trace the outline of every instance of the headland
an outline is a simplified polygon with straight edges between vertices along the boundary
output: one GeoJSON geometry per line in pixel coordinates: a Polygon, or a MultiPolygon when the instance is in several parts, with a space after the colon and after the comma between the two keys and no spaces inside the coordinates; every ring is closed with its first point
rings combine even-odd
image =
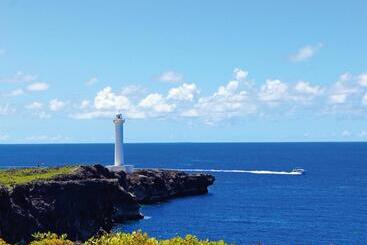
{"type": "Polygon", "coordinates": [[[123,171],[113,172],[101,165],[72,167],[12,170],[0,170],[0,237],[9,242],[29,241],[35,232],[52,232],[58,234],[67,234],[70,239],[84,241],[102,231],[110,232],[114,224],[122,223],[129,220],[140,219],[144,217],[140,210],[140,204],[150,204],[165,201],[172,198],[183,196],[204,194],[208,192],[208,187],[214,183],[214,177],[207,174],[190,174],[180,171],[152,169],[145,169],[137,170],[132,173],[127,173],[123,171]]]}

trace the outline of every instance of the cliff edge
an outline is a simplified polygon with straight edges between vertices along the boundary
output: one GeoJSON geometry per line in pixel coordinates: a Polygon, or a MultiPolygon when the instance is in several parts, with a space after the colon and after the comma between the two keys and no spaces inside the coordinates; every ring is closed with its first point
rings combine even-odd
{"type": "Polygon", "coordinates": [[[203,194],[208,192],[207,187],[214,183],[214,176],[202,174],[188,174],[180,171],[162,170],[138,170],[130,174],[123,172],[112,172],[100,165],[81,166],[71,173],[57,176],[49,180],[40,180],[15,186],[10,189],[0,185],[0,237],[11,243],[23,241],[28,241],[33,233],[49,231],[60,234],[66,234],[73,240],[85,240],[102,230],[110,231],[114,223],[121,223],[127,220],[138,219],[142,218],[139,203],[152,203],[164,201],[170,198],[189,195],[203,194]]]}

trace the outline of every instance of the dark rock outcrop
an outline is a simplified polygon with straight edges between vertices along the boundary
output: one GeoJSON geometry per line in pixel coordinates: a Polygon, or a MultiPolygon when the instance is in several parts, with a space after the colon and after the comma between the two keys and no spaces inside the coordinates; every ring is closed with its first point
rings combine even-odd
{"type": "Polygon", "coordinates": [[[125,189],[126,190],[127,189],[126,182],[126,174],[124,171],[116,172],[109,171],[107,168],[101,165],[97,164],[98,165],[90,166],[81,166],[76,169],[72,174],[61,175],[54,178],[53,180],[59,181],[76,180],[100,179],[114,179],[118,181],[119,185],[125,189]]]}
{"type": "Polygon", "coordinates": [[[151,203],[163,201],[173,197],[208,193],[207,187],[215,181],[213,176],[201,174],[190,175],[183,172],[163,170],[138,170],[131,174],[123,172],[112,172],[100,165],[93,166],[81,166],[71,174],[61,175],[47,181],[38,181],[16,186],[10,190],[0,186],[0,237],[10,242],[28,241],[33,233],[50,231],[60,234],[66,233],[73,240],[85,240],[94,235],[101,230],[110,231],[114,223],[120,223],[127,220],[143,218],[139,211],[139,203],[151,203]]]}
{"type": "Polygon", "coordinates": [[[36,219],[29,214],[29,213],[13,203],[12,202],[9,191],[6,189],[0,186],[0,237],[10,242],[17,242],[24,239],[24,236],[34,233],[33,229],[37,224],[36,219]]]}
{"type": "Polygon", "coordinates": [[[126,176],[128,191],[134,194],[138,203],[149,204],[164,201],[171,198],[176,197],[192,195],[204,194],[208,192],[208,186],[213,184],[214,180],[213,176],[205,174],[188,174],[182,171],[164,170],[142,169],[134,172],[126,176]]]}
{"type": "Polygon", "coordinates": [[[121,174],[115,175],[102,166],[98,165],[93,167],[81,167],[73,174],[60,176],[49,181],[39,181],[15,186],[11,191],[0,187],[0,237],[9,242],[18,242],[22,240],[28,241],[33,233],[50,231],[60,234],[66,233],[72,240],[85,240],[92,236],[101,230],[110,231],[114,222],[119,223],[127,220],[143,218],[139,211],[140,206],[132,194],[128,193],[120,184],[121,179],[121,174]]]}
{"type": "Polygon", "coordinates": [[[140,203],[145,204],[149,204],[164,201],[168,199],[183,196],[204,194],[208,192],[208,186],[212,185],[215,179],[214,176],[206,174],[189,174],[182,171],[154,169],[138,169],[131,173],[127,174],[123,171],[117,172],[112,172],[100,165],[96,165],[94,166],[81,166],[72,174],[60,176],[54,179],[63,181],[68,180],[93,179],[117,179],[121,187],[133,194],[136,200],[140,203]]]}

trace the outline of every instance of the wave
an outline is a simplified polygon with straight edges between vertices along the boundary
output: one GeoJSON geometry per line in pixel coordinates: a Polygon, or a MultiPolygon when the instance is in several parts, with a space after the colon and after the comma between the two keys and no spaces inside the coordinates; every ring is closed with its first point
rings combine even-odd
{"type": "Polygon", "coordinates": [[[302,175],[302,173],[293,171],[287,172],[289,171],[280,171],[260,170],[235,170],[217,169],[165,169],[168,170],[172,170],[190,172],[211,172],[230,173],[242,173],[257,174],[261,174],[280,175],[302,175]]]}

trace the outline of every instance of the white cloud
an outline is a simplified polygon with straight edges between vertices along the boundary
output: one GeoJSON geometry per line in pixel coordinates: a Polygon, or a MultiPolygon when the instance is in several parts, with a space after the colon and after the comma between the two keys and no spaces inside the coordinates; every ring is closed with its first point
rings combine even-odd
{"type": "Polygon", "coordinates": [[[36,82],[38,83],[29,84],[31,85],[27,86],[27,89],[30,91],[44,91],[48,89],[49,88],[49,84],[41,82],[36,82]]]}
{"type": "Polygon", "coordinates": [[[150,94],[142,100],[139,104],[142,108],[143,107],[149,108],[156,104],[163,102],[163,96],[161,94],[155,93],[154,94],[150,94]]]}
{"type": "Polygon", "coordinates": [[[235,68],[233,72],[234,76],[235,79],[239,81],[245,80],[247,78],[248,74],[248,72],[239,68],[235,68]]]}
{"type": "Polygon", "coordinates": [[[152,93],[147,96],[142,100],[140,101],[139,106],[146,109],[152,109],[156,112],[161,113],[168,113],[174,111],[174,110],[176,107],[176,105],[174,104],[168,104],[164,99],[162,95],[157,93],[152,93]]]}
{"type": "Polygon", "coordinates": [[[290,60],[293,62],[298,62],[305,61],[313,57],[317,52],[323,45],[322,43],[319,43],[315,45],[307,45],[301,48],[294,54],[290,56],[290,60]]]}
{"type": "MultiPolygon", "coordinates": [[[[177,106],[173,103],[169,103],[166,98],[161,95],[162,94],[154,93],[150,94],[143,98],[136,98],[136,105],[126,96],[121,94],[130,94],[138,88],[136,87],[125,88],[118,94],[113,92],[111,87],[107,87],[98,92],[94,100],[94,108],[91,107],[88,100],[83,101],[79,108],[85,111],[70,114],[69,117],[76,119],[111,118],[116,112],[116,110],[121,111],[121,109],[125,117],[130,118],[139,119],[149,117],[155,117],[164,115],[164,114],[173,112],[177,106]],[[85,109],[91,109],[90,111],[86,111],[85,109]]],[[[186,97],[179,97],[179,99],[186,99],[186,97]]],[[[185,92],[184,96],[189,96],[185,92]]],[[[189,86],[190,92],[191,86],[189,86]]]]}
{"type": "Polygon", "coordinates": [[[45,108],[44,107],[43,103],[35,101],[25,106],[25,108],[32,111],[32,115],[38,118],[43,119],[47,119],[51,117],[52,116],[45,111],[41,109],[45,108]]]}
{"type": "Polygon", "coordinates": [[[256,106],[252,104],[248,97],[248,93],[244,90],[240,90],[238,81],[234,80],[229,82],[224,86],[220,86],[216,92],[212,95],[207,97],[203,97],[199,99],[197,104],[195,104],[194,108],[190,110],[184,111],[181,115],[185,117],[202,117],[207,124],[209,124],[229,118],[243,116],[256,112],[256,106]]]}
{"type": "Polygon", "coordinates": [[[15,112],[16,110],[16,109],[12,107],[8,104],[4,104],[6,105],[0,105],[0,116],[6,116],[11,114],[15,112]]]}
{"type": "Polygon", "coordinates": [[[8,95],[9,96],[19,96],[24,94],[24,93],[23,89],[14,89],[16,90],[12,90],[8,95]]]}
{"type": "Polygon", "coordinates": [[[322,91],[321,87],[319,86],[312,86],[309,82],[301,81],[297,83],[294,88],[298,93],[312,95],[317,95],[321,93],[322,91]]]}
{"type": "Polygon", "coordinates": [[[35,102],[37,101],[33,102],[32,103],[25,106],[26,109],[34,110],[38,110],[43,108],[43,104],[40,102],[35,102]]]}
{"type": "Polygon", "coordinates": [[[180,115],[183,117],[198,117],[200,115],[198,111],[195,109],[191,109],[183,111],[180,115]]]}
{"type": "Polygon", "coordinates": [[[367,106],[367,93],[365,93],[362,98],[362,104],[366,106],[367,106]]]}
{"type": "Polygon", "coordinates": [[[359,85],[363,86],[367,86],[367,73],[362,73],[364,74],[360,74],[358,77],[358,81],[359,85]]]}
{"type": "Polygon", "coordinates": [[[46,119],[51,118],[51,115],[44,111],[40,111],[38,110],[34,112],[33,111],[32,115],[41,119],[46,119]]]}
{"type": "Polygon", "coordinates": [[[103,118],[111,118],[114,116],[115,112],[111,111],[89,111],[91,112],[86,112],[71,114],[70,117],[76,119],[86,119],[103,118]]]}
{"type": "Polygon", "coordinates": [[[311,85],[309,82],[305,81],[299,81],[294,85],[292,93],[290,96],[290,98],[297,102],[306,103],[310,102],[317,96],[318,96],[322,95],[324,91],[322,87],[318,85],[311,85]]]}
{"type": "Polygon", "coordinates": [[[78,107],[80,109],[84,112],[78,112],[70,114],[69,117],[76,119],[82,119],[105,118],[112,118],[117,111],[122,112],[126,117],[131,118],[144,118],[146,114],[142,111],[137,109],[126,95],[137,92],[138,87],[134,86],[128,86],[119,93],[113,92],[111,87],[106,87],[97,93],[94,99],[94,104],[92,105],[89,100],[83,100],[78,107]]]}
{"type": "Polygon", "coordinates": [[[92,77],[84,83],[88,86],[90,86],[98,82],[99,81],[97,77],[92,77]]]}
{"type": "Polygon", "coordinates": [[[138,94],[143,91],[145,90],[145,89],[139,86],[135,85],[131,85],[123,87],[121,91],[121,95],[130,96],[132,96],[138,94]]]}
{"type": "MultiPolygon", "coordinates": [[[[92,111],[77,113],[75,113],[68,116],[72,118],[82,120],[100,118],[112,118],[115,114],[117,112],[113,111],[103,110],[104,111],[97,110],[92,111]]],[[[128,111],[124,112],[124,116],[131,119],[142,119],[146,117],[146,115],[144,112],[135,110],[134,108],[133,108],[128,111]]]]}
{"type": "Polygon", "coordinates": [[[347,72],[346,72],[342,74],[341,74],[338,81],[341,82],[345,82],[350,81],[353,77],[351,73],[347,72]]]}
{"type": "Polygon", "coordinates": [[[261,86],[259,94],[259,99],[262,101],[273,103],[279,102],[279,101],[287,99],[288,85],[279,80],[273,80],[269,79],[267,80],[266,80],[265,84],[261,86]]]}
{"type": "Polygon", "coordinates": [[[10,77],[0,78],[0,82],[9,83],[15,83],[28,82],[32,82],[37,79],[37,76],[32,74],[27,74],[21,71],[19,71],[14,74],[14,75],[10,77]]]}
{"type": "Polygon", "coordinates": [[[80,104],[79,108],[84,110],[85,109],[89,108],[91,105],[90,101],[88,100],[83,100],[80,104]]]}
{"type": "Polygon", "coordinates": [[[358,89],[354,86],[353,86],[348,82],[352,79],[352,75],[349,73],[345,73],[341,75],[339,79],[334,85],[330,87],[329,91],[328,102],[331,104],[345,104],[349,96],[358,92],[358,89]]]}
{"type": "Polygon", "coordinates": [[[178,82],[182,82],[183,80],[183,75],[174,71],[168,71],[158,76],[157,80],[162,81],[175,83],[178,82]]]}
{"type": "Polygon", "coordinates": [[[60,100],[56,99],[52,99],[49,103],[49,109],[52,111],[59,111],[64,108],[66,103],[60,100]]]}
{"type": "Polygon", "coordinates": [[[105,87],[104,89],[98,92],[94,100],[94,105],[97,110],[109,109],[122,110],[127,110],[131,107],[128,97],[122,95],[118,95],[113,92],[111,87],[105,87]]]}
{"type": "Polygon", "coordinates": [[[229,96],[235,93],[239,86],[239,82],[235,80],[234,81],[230,81],[226,86],[220,86],[218,90],[214,95],[217,96],[229,96]]]}
{"type": "Polygon", "coordinates": [[[70,141],[71,139],[70,137],[66,136],[58,135],[54,136],[42,135],[37,135],[35,136],[30,136],[25,138],[26,141],[37,142],[61,142],[70,141]]]}
{"type": "Polygon", "coordinates": [[[183,83],[170,89],[165,93],[158,93],[135,86],[128,86],[114,92],[111,87],[106,87],[98,92],[93,100],[87,99],[74,106],[75,111],[68,115],[72,118],[78,119],[111,118],[117,111],[121,111],[125,117],[135,119],[162,117],[169,119],[184,117],[202,121],[209,124],[232,118],[245,118],[255,114],[262,118],[280,114],[284,115],[300,113],[353,113],[364,113],[366,108],[362,104],[367,105],[367,97],[365,89],[357,84],[357,77],[349,73],[342,74],[336,83],[328,85],[313,84],[307,81],[300,81],[296,83],[287,83],[277,79],[273,80],[269,79],[260,84],[251,83],[251,87],[247,82],[248,72],[237,68],[232,71],[235,79],[220,87],[212,94],[202,96],[197,85],[193,83],[183,83]]]}
{"type": "Polygon", "coordinates": [[[187,101],[191,101],[194,99],[195,95],[199,93],[196,84],[192,83],[193,84],[187,84],[185,83],[180,86],[176,88],[173,88],[169,90],[167,98],[169,99],[187,101]]]}
{"type": "Polygon", "coordinates": [[[7,141],[9,139],[9,135],[5,134],[1,134],[0,132],[0,141],[7,141]]]}
{"type": "Polygon", "coordinates": [[[333,94],[328,97],[328,100],[331,105],[332,104],[341,104],[345,103],[347,98],[347,94],[333,94]]]}
{"type": "Polygon", "coordinates": [[[139,110],[135,108],[132,108],[125,113],[125,114],[127,118],[138,119],[143,119],[147,117],[147,113],[143,111],[139,110]]]}
{"type": "Polygon", "coordinates": [[[352,133],[350,131],[346,130],[345,130],[341,133],[342,137],[348,137],[352,136],[352,133]]]}

